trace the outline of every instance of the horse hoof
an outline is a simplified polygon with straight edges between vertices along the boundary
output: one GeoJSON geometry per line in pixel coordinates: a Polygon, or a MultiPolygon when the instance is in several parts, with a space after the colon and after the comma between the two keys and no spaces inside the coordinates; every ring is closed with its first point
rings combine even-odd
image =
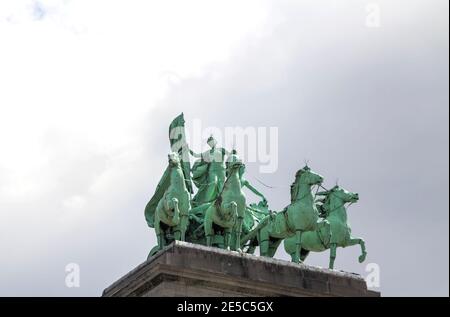
{"type": "Polygon", "coordinates": [[[366,257],[366,253],[365,253],[360,256],[359,257],[359,263],[361,263],[365,261],[366,257]]]}

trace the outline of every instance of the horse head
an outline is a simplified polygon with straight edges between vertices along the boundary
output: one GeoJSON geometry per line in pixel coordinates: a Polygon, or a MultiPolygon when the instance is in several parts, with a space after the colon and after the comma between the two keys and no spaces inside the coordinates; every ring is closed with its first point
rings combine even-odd
{"type": "Polygon", "coordinates": [[[169,194],[170,193],[166,193],[164,199],[166,200],[165,202],[165,206],[164,211],[169,219],[172,219],[170,220],[172,224],[172,225],[176,225],[179,223],[180,219],[178,204],[179,202],[177,198],[171,198],[169,194]]]}
{"type": "Polygon", "coordinates": [[[338,185],[336,185],[330,190],[328,195],[329,197],[333,196],[339,199],[343,202],[346,203],[356,203],[359,199],[359,194],[357,193],[348,191],[338,185]]]}
{"type": "Polygon", "coordinates": [[[301,184],[309,186],[319,185],[323,182],[324,178],[319,174],[314,172],[306,165],[306,166],[296,172],[295,179],[294,183],[291,186],[291,200],[295,200],[297,197],[299,189],[299,187],[301,184]]]}
{"type": "Polygon", "coordinates": [[[306,166],[299,170],[296,174],[296,180],[300,183],[306,184],[311,186],[316,185],[318,185],[322,183],[324,179],[320,174],[313,172],[306,164],[306,166]]]}
{"type": "Polygon", "coordinates": [[[175,166],[173,167],[179,166],[181,161],[180,156],[175,152],[173,152],[168,154],[168,161],[170,166],[175,166]]]}
{"type": "Polygon", "coordinates": [[[227,168],[227,174],[230,175],[232,171],[240,170],[244,165],[242,161],[237,154],[233,154],[231,155],[230,155],[226,162],[227,168]]]}
{"type": "Polygon", "coordinates": [[[337,185],[331,189],[326,191],[318,192],[317,195],[326,197],[322,201],[322,208],[327,214],[334,209],[338,208],[331,205],[338,206],[343,206],[347,203],[356,203],[359,199],[358,193],[351,192],[337,185]]]}

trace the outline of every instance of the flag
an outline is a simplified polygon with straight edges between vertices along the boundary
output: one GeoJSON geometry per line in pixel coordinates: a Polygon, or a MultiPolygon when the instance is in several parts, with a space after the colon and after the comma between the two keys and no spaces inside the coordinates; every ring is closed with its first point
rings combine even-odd
{"type": "Polygon", "coordinates": [[[189,150],[187,146],[184,123],[185,125],[184,116],[182,112],[181,114],[174,119],[171,123],[169,127],[169,136],[170,144],[172,152],[178,153],[181,159],[182,168],[184,176],[187,189],[190,193],[193,193],[193,189],[192,184],[191,177],[190,173],[191,169],[189,157],[189,150]]]}

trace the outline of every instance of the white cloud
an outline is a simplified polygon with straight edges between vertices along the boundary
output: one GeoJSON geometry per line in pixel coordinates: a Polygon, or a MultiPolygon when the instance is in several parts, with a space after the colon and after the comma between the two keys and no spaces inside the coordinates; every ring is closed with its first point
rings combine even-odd
{"type": "MultiPolygon", "coordinates": [[[[164,162],[153,162],[150,153],[152,142],[151,135],[142,136],[145,127],[159,124],[151,115],[167,92],[169,85],[182,78],[201,75],[210,63],[223,61],[230,57],[234,47],[248,35],[263,30],[267,17],[266,2],[254,1],[81,1],[52,0],[30,1],[5,0],[0,2],[0,230],[0,249],[2,254],[9,252],[8,261],[1,261],[6,266],[38,257],[69,233],[81,230],[88,224],[100,224],[133,193],[153,171],[156,183],[160,173],[149,169],[152,164],[164,166],[164,162]]],[[[139,188],[149,195],[151,188],[139,188]]]]}
{"type": "Polygon", "coordinates": [[[232,47],[250,32],[260,29],[265,21],[266,13],[264,6],[255,1],[238,2],[190,1],[55,1],[5,1],[0,8],[0,35],[2,42],[0,57],[0,140],[2,146],[0,165],[2,175],[0,196],[2,200],[19,199],[41,194],[56,176],[54,166],[47,164],[57,156],[60,160],[68,160],[85,155],[107,155],[121,150],[128,151],[137,134],[136,124],[142,124],[142,116],[150,111],[167,91],[168,72],[182,78],[200,74],[205,66],[212,62],[224,60],[231,54],[232,47]],[[36,20],[36,10],[40,10],[40,18],[36,20]],[[52,135],[60,140],[51,140],[52,135]]]}
{"type": "MultiPolygon", "coordinates": [[[[66,0],[36,1],[0,0],[0,295],[99,295],[102,288],[143,260],[154,242],[144,220],[143,209],[166,164],[164,152],[169,118],[183,107],[191,119],[201,115],[207,124],[279,125],[281,152],[280,169],[267,183],[287,186],[296,168],[307,158],[333,183],[336,175],[344,177],[351,190],[360,190],[364,199],[350,212],[355,231],[364,233],[371,256],[381,261],[384,276],[398,276],[391,259],[398,255],[398,247],[387,249],[383,239],[379,239],[380,227],[395,228],[392,214],[404,225],[408,220],[408,234],[397,241],[396,230],[385,230],[383,234],[406,246],[430,245],[443,239],[432,239],[446,230],[436,230],[416,242],[423,220],[415,221],[414,211],[431,209],[429,201],[417,202],[417,190],[432,180],[448,188],[448,180],[440,176],[443,146],[436,147],[440,139],[432,136],[420,151],[410,149],[411,135],[424,138],[422,128],[435,135],[440,131],[444,116],[439,116],[449,96],[441,71],[443,53],[448,54],[448,35],[443,42],[444,11],[423,1],[396,2],[380,0],[382,26],[376,30],[365,28],[365,1],[272,1],[124,1],[66,0]],[[63,273],[66,263],[80,263],[82,287],[78,290],[65,288],[63,273]],[[434,153],[430,165],[436,174],[418,175],[409,172],[412,166],[423,166],[423,153],[434,153]],[[394,186],[399,192],[407,181],[410,194],[401,200],[389,192],[394,186]],[[287,135],[294,135],[299,144],[295,151],[287,147],[293,140],[287,135]],[[412,119],[403,129],[395,125],[412,119]],[[379,225],[362,226],[375,219],[379,225]],[[397,145],[406,147],[400,156],[397,145]],[[400,218],[401,212],[408,212],[408,217],[400,218]],[[276,109],[268,114],[260,109],[276,109]]],[[[277,209],[288,201],[289,191],[283,187],[276,192],[266,192],[272,206],[277,209]]],[[[441,217],[445,198],[434,187],[425,197],[435,197],[433,210],[434,217],[441,217]]],[[[448,268],[448,251],[446,263],[425,247],[414,262],[418,265],[431,259],[448,268]]],[[[340,255],[339,260],[346,269],[364,269],[351,257],[340,255]]],[[[397,293],[409,288],[411,281],[396,285],[397,293]]],[[[349,248],[338,253],[357,254],[357,248],[349,248]]],[[[396,280],[385,278],[391,293],[396,280]]],[[[321,253],[322,261],[308,262],[326,264],[327,253],[321,253]]],[[[443,276],[425,277],[428,284],[443,276]]],[[[439,5],[448,9],[448,1],[439,5]]]]}

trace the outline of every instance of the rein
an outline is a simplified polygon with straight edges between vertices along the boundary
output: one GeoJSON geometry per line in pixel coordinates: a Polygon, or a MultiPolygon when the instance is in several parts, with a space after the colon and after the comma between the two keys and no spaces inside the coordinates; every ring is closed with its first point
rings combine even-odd
{"type": "MultiPolygon", "coordinates": [[[[345,211],[346,210],[354,203],[352,202],[351,201],[347,207],[344,206],[348,203],[346,202],[343,203],[337,207],[336,207],[329,211],[327,211],[327,217],[333,212],[336,210],[341,209],[339,208],[345,207],[345,211]]],[[[332,191],[329,195],[330,195],[330,196],[334,194],[332,191]]]]}

